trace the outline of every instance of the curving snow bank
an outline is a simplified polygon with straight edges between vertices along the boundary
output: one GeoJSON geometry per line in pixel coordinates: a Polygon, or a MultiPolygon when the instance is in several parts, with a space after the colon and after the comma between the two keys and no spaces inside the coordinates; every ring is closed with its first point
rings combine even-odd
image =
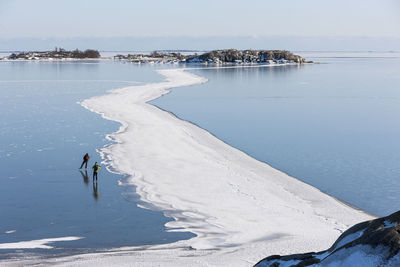
{"type": "MultiPolygon", "coordinates": [[[[130,177],[124,183],[137,185],[137,192],[143,201],[151,204],[176,220],[167,224],[173,231],[189,231],[195,233],[197,237],[171,245],[170,256],[172,265],[177,265],[179,261],[201,265],[229,261],[231,265],[248,266],[271,254],[285,254],[318,250],[324,247],[328,248],[341,233],[350,226],[361,221],[372,219],[370,215],[354,209],[338,201],[315,188],[291,177],[255,159],[217,139],[207,131],[196,126],[156,107],[146,103],[168,92],[171,88],[203,83],[206,79],[179,69],[158,71],[167,78],[162,82],[114,90],[109,94],[85,100],[81,104],[89,110],[99,113],[105,118],[122,123],[119,131],[109,136],[118,143],[101,149],[102,157],[117,171],[130,177]],[[174,259],[173,247],[178,245],[180,248],[191,247],[197,251],[188,250],[187,254],[197,259],[181,258],[181,250],[174,259]],[[204,249],[212,249],[206,253],[204,249]]],[[[148,263],[167,260],[161,249],[156,252],[149,250],[148,263]],[[157,252],[161,258],[157,260],[157,252]]],[[[145,262],[145,253],[141,251],[140,258],[145,262]]],[[[103,258],[103,262],[107,265],[107,260],[103,258]]],[[[160,246],[168,250],[168,246],[160,246]]],[[[132,257],[138,256],[132,252],[132,257]]]]}

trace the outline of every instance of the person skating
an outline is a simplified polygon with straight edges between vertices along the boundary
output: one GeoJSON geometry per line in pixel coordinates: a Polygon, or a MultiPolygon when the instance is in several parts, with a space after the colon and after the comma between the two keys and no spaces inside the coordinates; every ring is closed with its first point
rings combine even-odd
{"type": "Polygon", "coordinates": [[[83,161],[80,167],[81,170],[84,164],[85,165],[85,169],[87,169],[87,164],[90,158],[88,154],[89,153],[86,153],[83,158],[83,161]]]}
{"type": "Polygon", "coordinates": [[[97,180],[98,172],[101,167],[97,164],[97,163],[96,161],[92,168],[93,170],[93,182],[96,178],[96,182],[97,180]]]}

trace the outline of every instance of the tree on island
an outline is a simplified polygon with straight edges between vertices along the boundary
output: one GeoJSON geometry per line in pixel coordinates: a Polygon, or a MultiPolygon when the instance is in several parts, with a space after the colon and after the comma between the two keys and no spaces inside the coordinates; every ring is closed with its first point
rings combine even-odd
{"type": "Polygon", "coordinates": [[[90,49],[88,49],[83,52],[83,53],[86,59],[87,58],[99,58],[100,56],[100,55],[99,51],[90,49]]]}
{"type": "Polygon", "coordinates": [[[83,52],[77,49],[73,51],[72,52],[72,57],[75,58],[98,58],[100,57],[100,53],[96,50],[88,49],[83,52]]]}

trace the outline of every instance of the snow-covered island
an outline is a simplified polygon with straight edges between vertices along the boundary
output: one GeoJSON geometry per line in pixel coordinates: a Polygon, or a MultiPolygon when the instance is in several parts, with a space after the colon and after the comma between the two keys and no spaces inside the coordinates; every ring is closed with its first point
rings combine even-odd
{"type": "Polygon", "coordinates": [[[313,63],[306,60],[300,56],[284,50],[248,50],[226,49],[221,50],[215,50],[201,54],[185,55],[175,52],[159,52],[155,51],[148,55],[146,54],[139,54],[117,55],[113,58],[115,59],[128,61],[134,63],[194,63],[227,64],[252,64],[256,63],[271,64],[285,64],[290,63],[294,64],[313,63]]]}
{"type": "Polygon", "coordinates": [[[91,49],[87,49],[83,51],[76,49],[72,51],[69,51],[62,48],[56,48],[52,51],[35,51],[25,52],[13,53],[7,57],[3,58],[9,60],[51,60],[74,59],[96,59],[101,57],[99,51],[91,49]]]}

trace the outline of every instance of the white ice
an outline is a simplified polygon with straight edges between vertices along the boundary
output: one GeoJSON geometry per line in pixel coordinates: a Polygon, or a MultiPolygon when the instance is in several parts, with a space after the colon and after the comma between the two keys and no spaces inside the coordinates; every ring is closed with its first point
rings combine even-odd
{"type": "MultiPolygon", "coordinates": [[[[47,245],[49,243],[64,241],[72,241],[82,239],[82,237],[61,237],[59,238],[51,238],[35,240],[26,241],[11,243],[1,243],[0,245],[0,249],[35,249],[39,248],[44,249],[50,249],[54,247],[47,245]]],[[[0,264],[1,266],[1,261],[0,264]]]]}
{"type": "Polygon", "coordinates": [[[354,233],[350,234],[346,236],[336,245],[335,249],[340,248],[340,247],[345,245],[357,239],[362,236],[365,230],[361,230],[354,233]]]}

